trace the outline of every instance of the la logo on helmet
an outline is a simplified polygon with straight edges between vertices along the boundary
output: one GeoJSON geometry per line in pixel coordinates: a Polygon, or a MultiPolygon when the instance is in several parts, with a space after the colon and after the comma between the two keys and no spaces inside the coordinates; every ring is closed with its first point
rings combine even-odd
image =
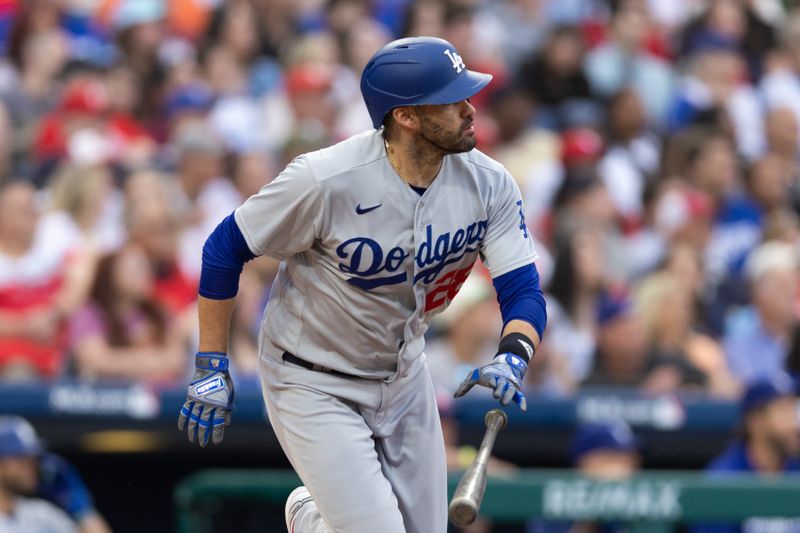
{"type": "Polygon", "coordinates": [[[448,49],[443,52],[448,57],[452,63],[452,67],[456,70],[457,73],[463,72],[461,71],[466,68],[462,58],[459,54],[448,49]]]}

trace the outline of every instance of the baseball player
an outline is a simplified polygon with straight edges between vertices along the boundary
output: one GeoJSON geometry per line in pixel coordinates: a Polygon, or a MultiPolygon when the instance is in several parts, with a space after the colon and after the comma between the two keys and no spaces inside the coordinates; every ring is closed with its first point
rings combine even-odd
{"type": "Polygon", "coordinates": [[[445,40],[427,37],[396,40],[375,53],[362,74],[361,89],[375,129],[359,134],[331,147],[297,157],[284,171],[220,223],[204,245],[199,302],[200,334],[196,368],[177,426],[195,443],[219,443],[230,420],[234,392],[227,355],[229,323],[243,263],[263,253],[282,260],[265,312],[260,337],[260,378],[270,422],[286,455],[304,483],[289,496],[286,507],[287,528],[292,532],[403,533],[441,533],[447,529],[447,502],[444,446],[432,383],[425,362],[423,337],[432,316],[448,306],[480,256],[492,276],[505,322],[496,357],[470,373],[454,395],[460,397],[476,384],[491,388],[502,404],[527,405],[520,385],[546,325],[546,311],[534,262],[538,257],[525,222],[520,192],[508,172],[499,164],[475,149],[474,108],[468,99],[488,84],[492,76],[467,70],[457,50],[445,40]]]}

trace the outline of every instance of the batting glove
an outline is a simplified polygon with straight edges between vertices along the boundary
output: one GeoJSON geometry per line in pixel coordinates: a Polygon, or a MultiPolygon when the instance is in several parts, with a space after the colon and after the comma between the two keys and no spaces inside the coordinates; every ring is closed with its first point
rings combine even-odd
{"type": "Polygon", "coordinates": [[[234,405],[234,384],[229,372],[229,360],[225,353],[217,352],[198,352],[195,358],[195,373],[188,387],[187,400],[181,408],[178,421],[178,429],[183,432],[188,423],[188,438],[190,442],[197,442],[204,448],[210,439],[215,445],[222,441],[224,429],[229,423],[234,405]]]}
{"type": "Polygon", "coordinates": [[[521,390],[521,384],[528,365],[524,359],[518,355],[511,353],[501,353],[496,355],[491,363],[475,369],[465,378],[454,393],[454,397],[458,398],[464,396],[473,386],[477,384],[493,389],[493,396],[498,399],[502,405],[507,405],[512,401],[520,406],[524,412],[527,408],[527,401],[521,390]]]}

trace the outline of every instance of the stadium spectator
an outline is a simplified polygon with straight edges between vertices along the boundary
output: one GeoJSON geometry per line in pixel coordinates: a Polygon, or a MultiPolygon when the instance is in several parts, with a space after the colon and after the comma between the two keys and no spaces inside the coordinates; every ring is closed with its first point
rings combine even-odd
{"type": "Polygon", "coordinates": [[[763,236],[765,242],[772,241],[782,241],[791,244],[800,242],[800,218],[794,210],[786,209],[777,209],[767,216],[765,220],[763,236]]]}
{"type": "Polygon", "coordinates": [[[639,95],[632,88],[625,88],[611,97],[608,107],[608,146],[604,155],[598,164],[598,170],[621,217],[634,224],[640,223],[643,215],[644,190],[655,181],[660,159],[660,142],[656,136],[647,129],[647,118],[639,95]]]}
{"type": "Polygon", "coordinates": [[[275,159],[271,153],[264,151],[253,150],[240,153],[236,155],[233,166],[232,175],[233,182],[242,197],[246,198],[254,194],[277,174],[275,159]]]}
{"type": "Polygon", "coordinates": [[[750,160],[763,153],[765,145],[763,117],[758,96],[753,86],[747,83],[746,66],[734,43],[722,37],[709,36],[687,61],[688,67],[670,111],[670,129],[677,130],[693,125],[703,125],[730,130],[739,154],[750,160]]]}
{"type": "Polygon", "coordinates": [[[761,76],[763,58],[777,43],[775,30],[759,11],[755,3],[732,0],[711,0],[694,20],[689,21],[681,37],[681,54],[688,55],[698,47],[702,47],[704,42],[712,38],[729,40],[732,46],[743,54],[750,68],[749,77],[757,79],[761,76]]]}
{"type": "Polygon", "coordinates": [[[526,214],[529,224],[537,235],[547,234],[544,228],[548,217],[552,216],[552,203],[563,179],[563,170],[561,160],[561,141],[555,132],[541,127],[531,126],[537,114],[537,106],[521,89],[513,85],[496,91],[492,96],[490,103],[490,113],[497,127],[497,139],[492,155],[506,167],[521,189],[525,204],[526,214]]]}
{"type": "Polygon", "coordinates": [[[548,298],[548,333],[543,343],[547,357],[548,376],[544,383],[551,381],[550,386],[557,391],[570,392],[584,379],[588,376],[594,363],[593,359],[596,348],[597,316],[596,311],[600,296],[608,282],[602,251],[602,243],[594,231],[586,226],[556,240],[553,275],[547,288],[548,298]]]}
{"type": "MultiPolygon", "coordinates": [[[[638,441],[628,425],[623,421],[617,421],[587,423],[577,428],[570,444],[570,455],[575,471],[579,474],[588,478],[604,481],[621,481],[631,477],[639,470],[641,462],[638,441]]],[[[586,522],[585,523],[532,521],[527,526],[526,533],[592,533],[601,531],[605,533],[621,533],[627,530],[626,526],[617,523],[597,524],[586,522]]]]}
{"type": "Polygon", "coordinates": [[[57,377],[63,369],[66,344],[66,318],[82,301],[85,295],[87,283],[78,241],[66,237],[60,230],[61,217],[41,215],[35,191],[31,185],[16,181],[0,186],[0,374],[6,378],[27,379],[38,377],[57,377]]]}
{"type": "Polygon", "coordinates": [[[165,78],[165,65],[159,56],[159,52],[166,39],[165,19],[166,15],[166,6],[164,0],[120,0],[111,12],[111,23],[119,50],[124,58],[124,62],[133,75],[137,91],[141,96],[135,115],[149,124],[156,119],[159,108],[158,101],[161,85],[165,78]]]}
{"type": "Polygon", "coordinates": [[[179,316],[169,317],[153,298],[154,273],[146,255],[138,245],[130,244],[100,259],[88,303],[72,317],[70,332],[71,349],[74,354],[77,374],[86,379],[123,379],[168,384],[181,376],[186,367],[186,340],[188,326],[182,323],[179,316]]]}
{"type": "Polygon", "coordinates": [[[259,123],[263,118],[257,99],[250,94],[248,72],[245,66],[237,60],[234,50],[230,48],[219,45],[211,48],[206,52],[204,64],[206,80],[214,98],[209,115],[210,124],[229,150],[236,152],[260,148],[263,142],[260,132],[259,123]]]}
{"type": "Polygon", "coordinates": [[[584,63],[584,70],[594,93],[606,99],[629,85],[635,91],[643,103],[648,119],[658,125],[664,124],[668,107],[672,101],[675,82],[675,73],[665,61],[647,52],[643,45],[648,34],[652,29],[646,3],[633,1],[613,2],[615,10],[609,23],[609,36],[608,40],[588,53],[584,63]]]}
{"type": "Polygon", "coordinates": [[[591,93],[589,83],[581,68],[585,52],[585,46],[579,28],[565,26],[556,28],[550,33],[542,49],[524,61],[518,71],[517,84],[539,108],[538,118],[544,125],[553,129],[562,129],[565,125],[565,115],[570,104],[576,105],[590,103],[591,93]]]}
{"type": "Polygon", "coordinates": [[[238,64],[250,67],[250,73],[252,77],[248,86],[253,94],[260,95],[263,89],[258,84],[264,80],[259,79],[259,74],[263,74],[262,68],[269,68],[263,61],[269,62],[264,55],[268,53],[268,45],[265,41],[265,32],[263,19],[259,17],[254,2],[246,0],[235,0],[229,2],[221,3],[212,15],[200,46],[202,52],[207,52],[213,46],[220,46],[230,51],[238,64]]]}
{"type": "Polygon", "coordinates": [[[591,165],[579,164],[572,168],[568,167],[562,183],[554,201],[555,211],[552,223],[555,242],[561,237],[581,228],[589,228],[599,243],[607,281],[613,283],[623,283],[632,268],[631,260],[623,253],[624,243],[613,202],[605,185],[591,165]]]}
{"type": "Polygon", "coordinates": [[[120,63],[108,69],[103,76],[103,82],[106,88],[108,116],[105,130],[110,146],[110,160],[114,163],[129,168],[138,168],[146,166],[156,157],[157,145],[151,133],[136,114],[142,103],[143,95],[138,92],[135,75],[131,67],[120,63]]]}
{"type": "Polygon", "coordinates": [[[792,170],[786,166],[779,156],[773,153],[768,153],[754,163],[749,170],[747,183],[749,195],[761,210],[763,217],[768,217],[772,214],[783,209],[792,209],[790,189],[788,184],[792,170]]]}
{"type": "MultiPolygon", "coordinates": [[[[6,467],[0,466],[0,470],[5,470],[7,483],[12,487],[13,492],[39,507],[44,514],[59,509],[67,514],[76,523],[79,533],[107,533],[111,531],[107,523],[94,507],[93,499],[76,469],[60,456],[45,450],[33,427],[23,418],[16,416],[0,416],[0,464],[6,461],[6,467]],[[55,505],[57,509],[45,506],[45,501],[55,505]]],[[[23,517],[15,516],[9,521],[11,529],[5,529],[2,506],[0,504],[0,530],[11,533],[17,531],[16,527],[23,526],[32,528],[18,530],[34,533],[40,531],[54,531],[48,528],[40,530],[33,524],[26,524],[28,510],[22,512],[23,517]]],[[[51,526],[57,525],[64,516],[53,513],[51,526]]],[[[0,495],[3,490],[2,474],[0,474],[0,495]]]]}
{"type": "Polygon", "coordinates": [[[639,444],[630,427],[622,420],[608,422],[588,423],[577,428],[570,447],[571,458],[574,466],[578,472],[590,478],[606,480],[620,480],[628,478],[639,469],[641,459],[639,455],[639,444]]]}
{"type": "Polygon", "coordinates": [[[3,416],[0,420],[0,530],[7,533],[71,533],[79,531],[76,525],[66,513],[53,504],[35,496],[38,483],[37,466],[37,457],[41,452],[41,446],[32,427],[25,421],[18,417],[3,416]]]}
{"type": "Polygon", "coordinates": [[[435,0],[422,0],[417,2],[411,2],[407,4],[399,34],[402,37],[407,37],[419,35],[442,35],[444,24],[444,14],[446,6],[442,3],[435,0]]]}
{"type": "Polygon", "coordinates": [[[597,317],[597,346],[592,369],[582,384],[586,386],[599,387],[617,387],[640,388],[645,391],[663,392],[665,388],[659,375],[654,375],[652,381],[647,381],[647,337],[642,317],[635,312],[627,295],[621,290],[608,291],[600,298],[596,309],[597,317]]]}
{"type": "Polygon", "coordinates": [[[56,170],[50,184],[52,216],[60,220],[60,230],[65,238],[80,242],[83,249],[95,253],[107,253],[119,247],[126,239],[125,231],[122,225],[122,215],[124,200],[114,184],[110,169],[104,165],[88,167],[65,163],[56,170]]]}
{"type": "Polygon", "coordinates": [[[701,141],[690,154],[686,177],[691,185],[707,195],[711,199],[713,214],[713,225],[705,250],[707,275],[712,283],[718,284],[717,304],[723,314],[729,305],[742,303],[741,296],[735,292],[741,285],[741,270],[748,253],[761,241],[762,227],[761,213],[754,201],[745,192],[743,178],[740,172],[735,150],[730,140],[722,134],[711,134],[701,141]],[[728,278],[732,283],[722,285],[728,278]],[[734,291],[732,294],[724,291],[734,291]]]}
{"type": "Polygon", "coordinates": [[[775,379],[784,373],[791,334],[797,323],[796,306],[796,297],[798,286],[798,266],[797,253],[794,246],[783,242],[767,242],[755,249],[748,258],[745,269],[752,299],[752,305],[732,313],[727,322],[724,340],[724,347],[729,366],[736,377],[746,383],[767,379],[775,379]]]}
{"type": "Polygon", "coordinates": [[[780,157],[784,164],[788,165],[795,164],[798,158],[798,151],[800,148],[798,137],[800,133],[800,124],[797,117],[789,107],[776,107],[769,110],[764,117],[765,124],[766,146],[766,150],[780,157]]]}
{"type": "MultiPolygon", "coordinates": [[[[542,42],[544,37],[549,35],[553,26],[553,22],[548,15],[549,2],[532,2],[524,0],[512,0],[504,2],[489,2],[482,5],[478,15],[478,24],[476,24],[476,34],[479,42],[485,42],[494,50],[499,51],[506,63],[515,68],[529,56],[547,45],[542,42]]],[[[412,33],[406,33],[406,35],[419,35],[412,33]]],[[[430,35],[439,35],[439,33],[434,33],[430,35]]]]}
{"type": "MultiPolygon", "coordinates": [[[[729,371],[722,348],[714,339],[706,335],[693,331],[692,326],[696,321],[694,314],[694,299],[691,286],[682,284],[679,278],[668,271],[651,275],[640,282],[634,292],[634,299],[637,310],[642,316],[647,334],[649,347],[648,366],[649,380],[660,385],[662,393],[690,388],[699,391],[706,391],[712,395],[731,398],[738,396],[739,390],[738,384],[729,371]]],[[[650,392],[657,392],[651,387],[650,392]]]]}
{"type": "MultiPolygon", "coordinates": [[[[785,473],[800,472],[800,461],[796,458],[800,448],[800,430],[797,417],[797,393],[789,379],[779,375],[776,379],[755,381],[747,389],[740,403],[740,410],[742,434],[730,444],[726,450],[712,461],[707,468],[709,475],[717,477],[748,473],[772,477],[785,473]]],[[[795,517],[779,518],[767,518],[751,517],[741,524],[718,524],[697,526],[691,529],[692,533],[738,533],[742,532],[763,533],[775,531],[795,532],[800,531],[800,518],[795,517]]]]}
{"type": "Polygon", "coordinates": [[[154,275],[153,298],[171,317],[185,311],[197,300],[198,280],[184,271],[179,262],[178,247],[181,227],[181,223],[176,206],[168,202],[173,190],[167,182],[165,176],[155,171],[140,171],[129,176],[125,185],[126,199],[125,220],[129,243],[138,244],[148,259],[154,275]]]}
{"type": "Polygon", "coordinates": [[[68,60],[68,46],[67,37],[59,27],[59,15],[53,3],[37,1],[26,3],[18,10],[13,19],[0,79],[0,94],[8,108],[12,123],[15,128],[14,144],[20,155],[28,158],[35,134],[39,126],[38,122],[58,101],[62,87],[59,77],[68,60]]]}
{"type": "Polygon", "coordinates": [[[223,161],[224,151],[219,141],[210,129],[200,122],[185,123],[183,128],[175,133],[174,146],[177,153],[177,174],[181,207],[184,222],[179,244],[180,256],[180,265],[186,274],[195,278],[199,278],[201,256],[198,252],[208,236],[222,219],[227,216],[239,205],[241,198],[233,184],[224,175],[223,161]]]}

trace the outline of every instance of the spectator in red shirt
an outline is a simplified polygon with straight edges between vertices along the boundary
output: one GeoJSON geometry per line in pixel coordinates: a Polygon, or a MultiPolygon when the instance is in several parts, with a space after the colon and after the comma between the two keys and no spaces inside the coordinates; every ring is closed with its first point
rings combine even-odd
{"type": "Polygon", "coordinates": [[[33,186],[20,182],[12,182],[0,188],[0,376],[19,378],[36,376],[55,377],[62,369],[66,333],[63,318],[78,305],[84,295],[84,285],[81,279],[79,251],[74,240],[64,238],[54,218],[40,215],[33,186]]]}
{"type": "Polygon", "coordinates": [[[169,321],[165,312],[153,298],[154,274],[141,247],[129,245],[116,252],[105,256],[99,262],[89,302],[72,318],[70,336],[79,375],[83,378],[148,380],[167,383],[181,376],[185,364],[184,337],[177,321],[169,321]]]}
{"type": "Polygon", "coordinates": [[[171,315],[185,311],[197,300],[198,278],[189,275],[180,267],[178,259],[178,241],[180,228],[180,222],[177,212],[165,199],[169,197],[168,188],[160,174],[148,171],[135,174],[130,177],[127,184],[127,202],[126,223],[130,241],[139,245],[147,257],[154,273],[154,299],[171,315]]]}

